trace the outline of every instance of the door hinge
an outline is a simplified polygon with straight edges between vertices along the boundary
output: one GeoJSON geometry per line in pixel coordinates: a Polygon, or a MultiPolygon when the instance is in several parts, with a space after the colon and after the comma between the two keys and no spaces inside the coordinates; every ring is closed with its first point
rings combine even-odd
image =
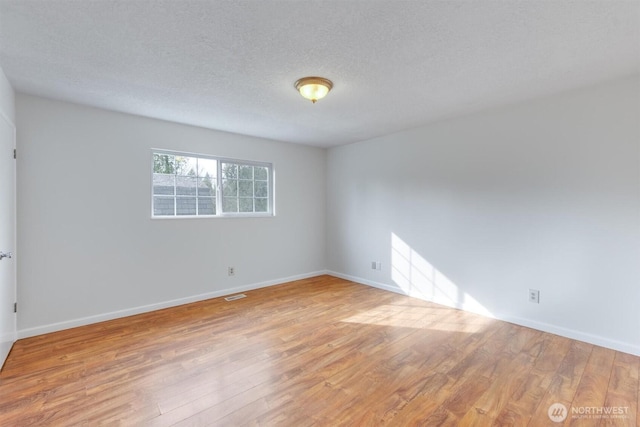
{"type": "Polygon", "coordinates": [[[17,313],[17,306],[18,306],[17,302],[14,302],[14,313],[17,313]]]}
{"type": "Polygon", "coordinates": [[[13,151],[13,158],[16,159],[17,157],[17,151],[15,148],[13,151]]]}

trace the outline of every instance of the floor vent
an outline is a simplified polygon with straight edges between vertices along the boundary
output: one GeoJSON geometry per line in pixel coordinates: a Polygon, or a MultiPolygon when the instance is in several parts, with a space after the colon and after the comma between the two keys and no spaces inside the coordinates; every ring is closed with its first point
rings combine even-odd
{"type": "Polygon", "coordinates": [[[227,301],[232,301],[244,298],[247,296],[244,294],[238,294],[236,295],[230,296],[223,298],[227,301]]]}

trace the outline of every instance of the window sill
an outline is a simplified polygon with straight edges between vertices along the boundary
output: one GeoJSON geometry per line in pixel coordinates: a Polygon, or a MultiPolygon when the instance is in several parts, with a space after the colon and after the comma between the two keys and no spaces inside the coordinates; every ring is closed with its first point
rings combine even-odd
{"type": "Polygon", "coordinates": [[[152,215],[151,218],[153,220],[162,220],[166,219],[170,220],[191,219],[214,219],[237,218],[270,218],[275,217],[275,214],[268,213],[262,214],[243,214],[240,213],[236,214],[212,215],[192,215],[170,216],[156,216],[152,215]]]}

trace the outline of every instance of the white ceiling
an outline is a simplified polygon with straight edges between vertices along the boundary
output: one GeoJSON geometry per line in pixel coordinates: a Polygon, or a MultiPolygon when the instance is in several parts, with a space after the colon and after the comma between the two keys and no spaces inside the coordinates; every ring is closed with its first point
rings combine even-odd
{"type": "Polygon", "coordinates": [[[234,1],[152,0],[0,0],[0,65],[17,91],[187,124],[298,143],[327,147],[366,139],[448,117],[555,93],[640,71],[640,1],[535,1],[455,1],[384,1],[238,0],[234,1]],[[332,79],[335,87],[327,97],[314,105],[297,94],[292,85],[300,76],[317,75],[332,79]]]}

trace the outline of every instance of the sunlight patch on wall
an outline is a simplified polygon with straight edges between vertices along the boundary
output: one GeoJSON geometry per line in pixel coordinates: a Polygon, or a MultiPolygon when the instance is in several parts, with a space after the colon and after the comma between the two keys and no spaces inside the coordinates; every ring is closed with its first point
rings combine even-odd
{"type": "Polygon", "coordinates": [[[417,252],[408,244],[394,233],[391,233],[391,279],[406,295],[481,314],[491,316],[489,311],[470,295],[463,291],[453,282],[417,252]]]}

